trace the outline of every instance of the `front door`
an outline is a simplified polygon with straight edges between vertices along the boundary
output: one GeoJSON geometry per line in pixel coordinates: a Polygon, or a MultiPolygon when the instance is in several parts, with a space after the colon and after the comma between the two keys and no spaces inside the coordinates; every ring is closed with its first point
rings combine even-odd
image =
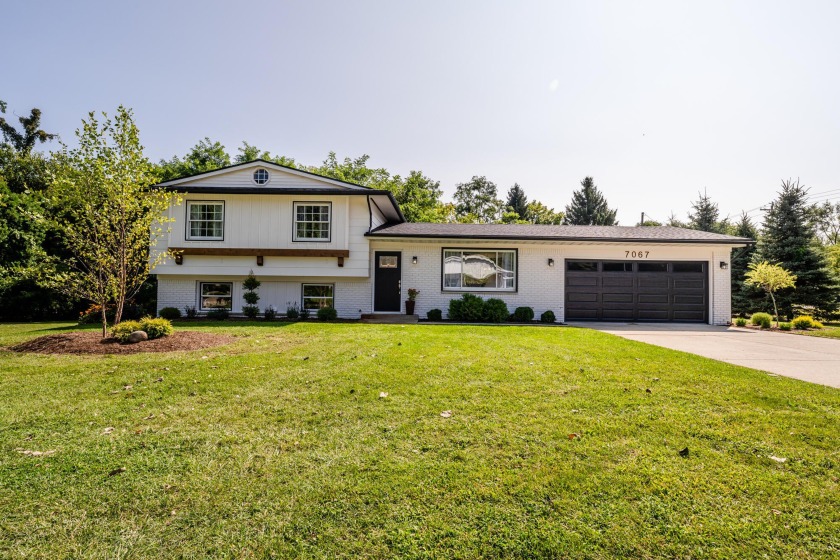
{"type": "Polygon", "coordinates": [[[375,255],[374,294],[374,312],[401,312],[401,252],[380,252],[376,251],[375,255]]]}

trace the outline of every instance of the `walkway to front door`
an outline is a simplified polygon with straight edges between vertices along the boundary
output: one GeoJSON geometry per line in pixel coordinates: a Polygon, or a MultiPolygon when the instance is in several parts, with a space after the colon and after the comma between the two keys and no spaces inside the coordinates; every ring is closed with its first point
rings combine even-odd
{"type": "Polygon", "coordinates": [[[799,335],[757,331],[732,327],[690,324],[581,323],[572,325],[591,328],[633,340],[691,353],[729,363],[836,388],[840,388],[840,341],[836,340],[799,335]]]}
{"type": "Polygon", "coordinates": [[[375,256],[374,289],[374,312],[401,312],[401,252],[384,252],[376,251],[375,256]]]}

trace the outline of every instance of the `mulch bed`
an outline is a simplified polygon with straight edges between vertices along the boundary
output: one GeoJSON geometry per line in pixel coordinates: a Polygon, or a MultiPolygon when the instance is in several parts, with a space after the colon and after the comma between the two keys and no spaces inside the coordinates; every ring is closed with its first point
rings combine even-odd
{"type": "Polygon", "coordinates": [[[80,331],[42,336],[11,347],[11,351],[48,354],[132,354],[148,352],[164,352],[197,350],[227,344],[235,340],[233,336],[220,334],[191,331],[178,331],[169,336],[133,344],[122,344],[113,338],[102,339],[100,331],[80,331]]]}

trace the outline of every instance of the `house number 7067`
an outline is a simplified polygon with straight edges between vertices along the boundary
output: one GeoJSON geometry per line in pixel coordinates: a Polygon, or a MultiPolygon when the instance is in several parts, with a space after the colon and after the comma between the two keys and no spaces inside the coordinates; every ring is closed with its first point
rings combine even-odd
{"type": "Polygon", "coordinates": [[[629,251],[625,251],[625,258],[647,258],[649,255],[649,251],[631,251],[627,250],[629,251]]]}

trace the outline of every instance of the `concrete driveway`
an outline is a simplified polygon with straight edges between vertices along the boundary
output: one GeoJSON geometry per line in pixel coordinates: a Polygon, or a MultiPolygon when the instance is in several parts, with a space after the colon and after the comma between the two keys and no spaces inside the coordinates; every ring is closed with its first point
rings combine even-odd
{"type": "Polygon", "coordinates": [[[779,333],[756,331],[734,327],[686,324],[579,323],[569,325],[594,329],[638,341],[695,354],[725,362],[833,387],[840,388],[840,340],[779,333]]]}

